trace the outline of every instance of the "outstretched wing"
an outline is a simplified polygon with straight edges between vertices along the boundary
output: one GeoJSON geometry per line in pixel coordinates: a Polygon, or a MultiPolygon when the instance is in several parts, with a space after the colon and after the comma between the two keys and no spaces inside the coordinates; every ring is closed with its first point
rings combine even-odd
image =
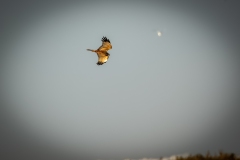
{"type": "Polygon", "coordinates": [[[105,37],[103,37],[102,40],[102,46],[101,46],[97,49],[100,51],[107,51],[111,49],[112,49],[112,44],[111,46],[110,40],[105,37]]]}
{"type": "Polygon", "coordinates": [[[110,54],[106,52],[99,52],[97,53],[98,57],[98,60],[97,65],[101,65],[107,62],[108,58],[109,58],[110,54]]]}

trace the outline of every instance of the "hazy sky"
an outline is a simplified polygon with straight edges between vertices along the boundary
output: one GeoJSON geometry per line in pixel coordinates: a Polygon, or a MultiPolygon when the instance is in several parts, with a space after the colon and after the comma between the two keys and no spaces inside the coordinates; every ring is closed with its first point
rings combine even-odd
{"type": "Polygon", "coordinates": [[[6,3],[5,8],[1,10],[1,46],[1,81],[2,123],[3,155],[11,155],[41,157],[48,158],[58,156],[62,158],[75,158],[87,160],[103,160],[131,158],[136,159],[146,157],[161,157],[184,153],[215,153],[219,150],[240,154],[240,127],[239,123],[240,103],[240,83],[239,69],[240,57],[239,36],[240,2],[236,0],[188,1],[166,1],[104,1],[52,2],[6,3]],[[109,38],[113,47],[109,52],[110,57],[107,63],[101,66],[96,65],[97,57],[95,53],[86,51],[87,48],[96,49],[101,45],[101,39],[104,35],[109,38]],[[163,34],[158,37],[158,31],[163,34]]]}

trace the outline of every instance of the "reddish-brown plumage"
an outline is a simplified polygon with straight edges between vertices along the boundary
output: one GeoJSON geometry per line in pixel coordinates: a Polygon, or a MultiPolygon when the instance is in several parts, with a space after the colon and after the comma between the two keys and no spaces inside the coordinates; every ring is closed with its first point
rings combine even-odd
{"type": "Polygon", "coordinates": [[[102,46],[100,46],[97,50],[87,49],[89,51],[95,52],[98,56],[98,60],[97,65],[101,65],[107,62],[108,59],[110,55],[107,51],[113,48],[112,47],[110,40],[105,37],[103,37],[102,40],[102,46]]]}

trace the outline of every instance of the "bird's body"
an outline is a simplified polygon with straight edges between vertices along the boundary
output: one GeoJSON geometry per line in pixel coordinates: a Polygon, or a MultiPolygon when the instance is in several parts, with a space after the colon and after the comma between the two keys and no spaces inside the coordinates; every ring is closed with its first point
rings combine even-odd
{"type": "Polygon", "coordinates": [[[107,51],[113,48],[112,47],[112,46],[109,40],[110,39],[108,39],[105,37],[103,37],[102,40],[102,46],[100,46],[97,50],[87,49],[89,51],[95,52],[98,56],[98,60],[97,65],[101,65],[107,62],[108,59],[110,55],[107,51]]]}

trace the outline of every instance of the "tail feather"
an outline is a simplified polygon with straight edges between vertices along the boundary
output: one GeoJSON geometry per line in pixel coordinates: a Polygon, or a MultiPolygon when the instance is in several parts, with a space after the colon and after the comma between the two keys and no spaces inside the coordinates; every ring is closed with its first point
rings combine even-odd
{"type": "Polygon", "coordinates": [[[89,49],[86,50],[90,51],[95,52],[95,50],[89,49]]]}

